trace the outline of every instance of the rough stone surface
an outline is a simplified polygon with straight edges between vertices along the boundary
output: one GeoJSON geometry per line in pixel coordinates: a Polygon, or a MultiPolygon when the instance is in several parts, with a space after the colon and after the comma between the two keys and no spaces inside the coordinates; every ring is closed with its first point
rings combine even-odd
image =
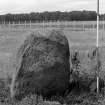
{"type": "Polygon", "coordinates": [[[70,68],[69,61],[69,48],[68,41],[64,35],[62,31],[57,30],[53,30],[46,33],[35,32],[28,36],[27,38],[24,42],[24,43],[20,48],[17,54],[16,67],[16,71],[13,77],[12,83],[11,86],[11,96],[16,98],[18,99],[22,99],[20,98],[24,97],[29,94],[33,94],[35,93],[43,95],[45,97],[49,97],[53,95],[63,95],[66,90],[67,90],[69,83],[70,68]]]}

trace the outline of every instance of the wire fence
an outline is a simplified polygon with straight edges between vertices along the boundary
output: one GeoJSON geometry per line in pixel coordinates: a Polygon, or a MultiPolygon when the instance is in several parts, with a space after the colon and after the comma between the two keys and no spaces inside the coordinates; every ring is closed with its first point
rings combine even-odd
{"type": "MultiPolygon", "coordinates": [[[[80,30],[84,31],[89,30],[96,30],[97,28],[97,22],[95,21],[64,21],[50,22],[52,21],[48,22],[43,22],[45,21],[41,22],[34,22],[28,21],[22,22],[18,21],[20,22],[2,22],[0,25],[0,29],[4,29],[5,28],[10,29],[14,29],[14,28],[18,29],[19,28],[23,29],[27,29],[31,28],[29,29],[42,28],[68,28],[72,30],[80,30]]],[[[100,21],[99,24],[99,29],[101,30],[105,30],[105,21],[100,21]]]]}

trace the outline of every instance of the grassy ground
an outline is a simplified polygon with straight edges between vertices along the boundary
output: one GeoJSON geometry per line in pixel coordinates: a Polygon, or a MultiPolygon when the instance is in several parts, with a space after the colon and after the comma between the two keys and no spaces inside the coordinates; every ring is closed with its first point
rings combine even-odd
{"type": "MultiPolygon", "coordinates": [[[[23,41],[28,34],[31,34],[29,33],[33,30],[24,30],[20,29],[16,30],[17,29],[13,29],[7,30],[4,29],[0,30],[0,77],[4,77],[6,75],[4,74],[10,73],[14,70],[13,65],[13,63],[17,50],[19,47],[23,42],[23,41]]],[[[72,31],[68,29],[65,28],[64,31],[65,35],[66,34],[69,41],[70,49],[74,49],[78,50],[82,52],[83,51],[87,51],[94,47],[95,47],[96,41],[96,31],[72,31]]],[[[105,40],[104,31],[100,31],[99,44],[99,45],[104,47],[105,43],[105,40]]],[[[39,29],[43,31],[47,29],[39,29]]]]}
{"type": "MultiPolygon", "coordinates": [[[[12,74],[15,69],[14,66],[14,62],[16,54],[17,51],[19,47],[23,42],[27,35],[28,35],[35,30],[26,29],[28,30],[22,29],[17,29],[19,30],[13,29],[0,29],[0,78],[3,78],[7,76],[12,74]]],[[[93,48],[95,47],[96,43],[96,31],[76,31],[78,30],[73,31],[67,28],[63,28],[65,29],[62,29],[67,37],[69,41],[70,49],[70,51],[77,50],[81,52],[81,54],[83,53],[87,53],[89,51],[93,48]]],[[[104,105],[105,101],[104,98],[105,96],[101,94],[100,93],[99,97],[94,93],[89,93],[79,95],[75,96],[69,95],[64,99],[63,97],[63,101],[66,101],[66,104],[75,105],[104,105]],[[91,102],[90,100],[91,98],[91,102]]],[[[104,31],[100,31],[99,38],[99,44],[101,49],[100,50],[102,57],[101,56],[103,64],[104,65],[105,65],[104,62],[105,62],[104,58],[105,58],[104,54],[105,48],[105,38],[104,31]]],[[[1,88],[2,91],[4,89],[3,93],[1,92],[0,94],[6,94],[7,98],[6,96],[7,99],[9,95],[8,90],[8,86],[1,88]]],[[[45,29],[41,29],[39,30],[42,32],[47,30],[45,29]]],[[[105,67],[103,66],[103,72],[105,67]]],[[[46,29],[48,30],[50,30],[50,28],[46,29]]],[[[48,102],[47,104],[49,105],[48,102]]],[[[33,105],[35,104],[30,104],[33,105]]],[[[2,105],[1,103],[0,105],[2,105]]],[[[5,105],[4,103],[3,105],[5,105]]],[[[81,56],[82,58],[82,55],[81,56]]],[[[24,100],[23,101],[24,103],[24,100]]]]}

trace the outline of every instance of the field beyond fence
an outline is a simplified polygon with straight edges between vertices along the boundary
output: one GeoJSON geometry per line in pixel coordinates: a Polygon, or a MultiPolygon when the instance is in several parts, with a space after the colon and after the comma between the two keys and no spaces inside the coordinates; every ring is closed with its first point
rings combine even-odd
{"type": "MultiPolygon", "coordinates": [[[[29,29],[42,28],[68,28],[72,30],[72,31],[75,30],[73,31],[78,30],[82,31],[91,30],[96,30],[97,28],[97,22],[95,21],[60,21],[54,22],[56,21],[52,22],[51,21],[49,22],[43,22],[45,21],[41,22],[34,22],[28,21],[22,22],[18,21],[20,22],[2,22],[0,25],[0,29],[6,28],[9,29],[19,28],[20,30],[20,28],[24,29],[31,28],[29,29]]],[[[104,30],[105,30],[105,21],[100,21],[99,24],[99,29],[104,30]]]]}

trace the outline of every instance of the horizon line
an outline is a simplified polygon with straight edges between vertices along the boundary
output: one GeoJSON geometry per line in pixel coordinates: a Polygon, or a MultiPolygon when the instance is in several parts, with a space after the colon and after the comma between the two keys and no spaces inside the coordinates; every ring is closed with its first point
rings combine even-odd
{"type": "MultiPolygon", "coordinates": [[[[86,11],[92,12],[96,12],[97,14],[97,11],[93,10],[70,10],[72,11],[64,10],[65,11],[59,10],[51,11],[47,10],[49,11],[45,10],[46,11],[36,11],[24,12],[15,12],[17,13],[13,12],[15,13],[11,12],[0,14],[0,15],[4,15],[11,14],[12,15],[17,14],[15,15],[21,14],[25,14],[38,13],[51,12],[80,12],[78,11],[82,12],[84,11],[88,12],[86,11]]],[[[100,15],[101,15],[105,14],[105,13],[100,13],[100,15]]]]}

